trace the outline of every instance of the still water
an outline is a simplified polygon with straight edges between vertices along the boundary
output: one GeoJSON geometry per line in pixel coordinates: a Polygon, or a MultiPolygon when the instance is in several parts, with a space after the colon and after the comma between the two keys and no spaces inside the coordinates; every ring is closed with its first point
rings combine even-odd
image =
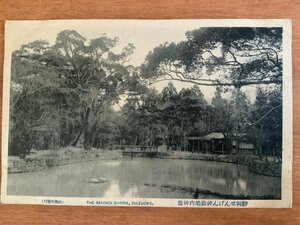
{"type": "Polygon", "coordinates": [[[44,171],[20,174],[9,174],[8,178],[7,193],[9,195],[44,196],[85,197],[118,197],[141,198],[195,198],[196,195],[199,198],[219,198],[223,195],[244,196],[254,196],[257,198],[268,196],[271,198],[280,198],[281,188],[281,179],[277,178],[259,175],[250,172],[246,166],[217,162],[212,162],[202,161],[138,158],[128,159],[109,161],[88,162],[76,164],[72,164],[48,169],[44,171]],[[102,177],[107,178],[108,182],[95,184],[89,182],[90,178],[102,177]],[[196,187],[199,190],[208,190],[209,194],[202,193],[195,195],[196,187]]]}

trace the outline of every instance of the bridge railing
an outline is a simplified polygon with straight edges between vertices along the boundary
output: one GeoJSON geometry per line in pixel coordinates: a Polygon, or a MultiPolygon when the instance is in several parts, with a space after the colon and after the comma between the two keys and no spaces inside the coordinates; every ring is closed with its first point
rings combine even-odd
{"type": "Polygon", "coordinates": [[[156,149],[156,147],[154,146],[149,146],[133,145],[114,145],[113,148],[114,150],[118,150],[135,151],[155,151],[156,149]]]}

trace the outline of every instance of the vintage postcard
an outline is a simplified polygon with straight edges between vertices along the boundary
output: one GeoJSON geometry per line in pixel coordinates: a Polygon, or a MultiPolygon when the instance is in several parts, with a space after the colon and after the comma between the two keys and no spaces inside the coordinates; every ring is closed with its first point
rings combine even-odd
{"type": "Polygon", "coordinates": [[[5,21],[5,46],[2,121],[2,158],[1,203],[60,205],[174,207],[216,208],[292,207],[292,156],[293,146],[291,27],[291,20],[243,20],[60,20],[38,21],[5,21]]]}

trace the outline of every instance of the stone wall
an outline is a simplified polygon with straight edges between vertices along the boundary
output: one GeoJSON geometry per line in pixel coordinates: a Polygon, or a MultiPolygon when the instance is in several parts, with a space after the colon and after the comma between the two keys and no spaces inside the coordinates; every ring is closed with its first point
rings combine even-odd
{"type": "MultiPolygon", "coordinates": [[[[42,151],[32,154],[25,159],[20,159],[17,157],[9,157],[8,162],[8,173],[23,173],[43,170],[47,168],[64,165],[89,161],[122,159],[122,152],[118,150],[104,150],[96,149],[86,150],[74,148],[66,148],[56,151],[42,151]]],[[[200,154],[188,152],[168,151],[164,151],[162,152],[158,152],[157,158],[166,159],[173,159],[196,160],[212,161],[241,164],[247,166],[248,166],[250,171],[258,174],[277,177],[281,176],[281,163],[276,163],[272,161],[268,162],[262,161],[259,160],[258,156],[250,155],[227,155],[205,154],[200,154]]]]}
{"type": "Polygon", "coordinates": [[[87,150],[72,148],[67,148],[55,151],[42,151],[35,153],[37,154],[32,154],[25,159],[21,159],[18,157],[8,157],[8,173],[21,173],[38,171],[43,170],[46,168],[64,165],[89,161],[100,160],[111,160],[123,158],[120,151],[111,151],[96,149],[87,150]]]}

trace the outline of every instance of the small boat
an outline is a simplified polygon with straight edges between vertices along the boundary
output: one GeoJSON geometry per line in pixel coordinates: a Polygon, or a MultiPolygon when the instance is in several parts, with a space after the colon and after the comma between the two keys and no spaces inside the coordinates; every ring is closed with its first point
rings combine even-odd
{"type": "Polygon", "coordinates": [[[107,179],[102,177],[97,177],[99,178],[93,178],[89,180],[89,183],[103,183],[107,182],[107,179]]]}

